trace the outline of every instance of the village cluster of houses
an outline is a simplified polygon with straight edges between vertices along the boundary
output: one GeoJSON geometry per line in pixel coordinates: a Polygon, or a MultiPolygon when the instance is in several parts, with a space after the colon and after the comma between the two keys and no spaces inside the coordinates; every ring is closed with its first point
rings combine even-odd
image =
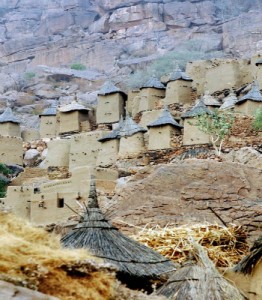
{"type": "MultiPolygon", "coordinates": [[[[194,117],[203,113],[210,114],[216,108],[220,110],[231,110],[238,114],[253,116],[256,110],[262,106],[262,96],[259,89],[259,83],[255,79],[249,92],[239,98],[232,90],[222,101],[215,98],[207,91],[193,104],[192,93],[194,80],[178,68],[166,80],[166,86],[156,78],[152,78],[138,90],[126,94],[109,81],[104,84],[98,94],[98,103],[96,111],[86,107],[80,103],[76,99],[69,104],[62,106],[53,106],[44,110],[40,116],[40,138],[48,140],[48,152],[46,158],[41,164],[40,168],[57,167],[68,167],[72,175],[70,178],[43,183],[39,186],[25,185],[21,181],[19,186],[12,184],[8,187],[7,196],[3,201],[13,207],[14,211],[36,224],[44,224],[54,222],[59,218],[66,218],[71,214],[66,205],[70,205],[73,209],[77,207],[77,202],[87,199],[89,192],[89,182],[91,175],[95,175],[100,186],[107,191],[111,191],[118,177],[118,173],[114,167],[117,160],[139,157],[146,151],[154,151],[172,148],[174,144],[189,145],[198,145],[210,143],[210,137],[198,129],[194,122],[194,117]]],[[[21,136],[19,121],[9,106],[0,117],[0,162],[8,164],[23,165],[23,140],[21,136]]],[[[28,139],[38,135],[31,132],[22,137],[28,139]]],[[[223,80],[223,74],[217,74],[217,80],[223,80]]]]}

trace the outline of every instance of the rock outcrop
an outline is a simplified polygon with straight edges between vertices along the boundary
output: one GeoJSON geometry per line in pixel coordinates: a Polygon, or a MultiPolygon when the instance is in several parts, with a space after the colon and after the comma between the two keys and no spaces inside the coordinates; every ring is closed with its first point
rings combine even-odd
{"type": "Polygon", "coordinates": [[[258,169],[241,164],[226,162],[217,162],[213,160],[204,160],[191,159],[167,165],[159,165],[146,173],[145,169],[136,175],[138,180],[130,181],[125,185],[111,201],[112,205],[108,210],[108,214],[115,223],[124,229],[131,230],[127,226],[125,229],[125,223],[137,226],[143,226],[149,223],[154,224],[159,224],[163,226],[169,223],[182,224],[208,222],[222,224],[236,223],[245,226],[251,233],[258,234],[261,225],[262,217],[261,203],[262,195],[261,183],[262,177],[262,170],[258,169]]]}
{"type": "Polygon", "coordinates": [[[132,65],[150,60],[155,57],[163,55],[166,51],[187,48],[206,52],[223,51],[227,54],[237,57],[250,54],[256,51],[262,50],[261,35],[261,21],[262,3],[258,1],[247,1],[233,0],[229,1],[203,0],[172,1],[168,0],[122,0],[103,0],[93,1],[71,0],[45,0],[41,1],[27,0],[0,1],[0,47],[1,69],[7,72],[23,72],[38,65],[59,66],[76,62],[85,64],[87,68],[105,72],[111,75],[130,72],[132,65]]]}

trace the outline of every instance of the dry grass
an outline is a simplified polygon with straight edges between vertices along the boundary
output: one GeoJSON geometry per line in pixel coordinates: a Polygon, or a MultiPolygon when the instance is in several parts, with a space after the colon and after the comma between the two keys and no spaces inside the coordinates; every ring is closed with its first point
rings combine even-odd
{"type": "Polygon", "coordinates": [[[100,261],[89,255],[86,250],[68,250],[60,248],[59,238],[51,236],[42,229],[34,228],[16,217],[6,213],[0,212],[0,238],[1,242],[0,255],[0,279],[6,280],[14,283],[20,285],[35,289],[47,294],[67,300],[76,299],[109,299],[114,291],[115,280],[113,272],[108,272],[108,266],[102,265],[100,261]]]}
{"type": "Polygon", "coordinates": [[[192,239],[204,247],[207,251],[209,257],[217,267],[231,267],[237,263],[248,253],[249,247],[246,240],[247,236],[241,227],[232,225],[231,227],[227,228],[217,225],[206,225],[200,224],[192,226],[187,225],[179,227],[172,225],[167,226],[163,228],[157,226],[153,228],[148,228],[146,227],[139,232],[133,237],[138,241],[152,248],[160,253],[164,256],[178,263],[182,263],[193,258],[189,256],[193,249],[192,243],[192,239]]]}

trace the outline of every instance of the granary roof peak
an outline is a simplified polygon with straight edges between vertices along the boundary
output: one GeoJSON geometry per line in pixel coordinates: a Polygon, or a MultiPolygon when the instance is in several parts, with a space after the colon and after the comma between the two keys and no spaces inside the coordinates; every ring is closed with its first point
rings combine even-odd
{"type": "Polygon", "coordinates": [[[82,104],[78,103],[78,101],[74,100],[70,103],[65,105],[60,108],[59,109],[60,112],[64,112],[79,111],[89,111],[90,109],[84,107],[82,104]]]}
{"type": "Polygon", "coordinates": [[[90,187],[89,195],[88,200],[88,208],[97,208],[99,207],[98,204],[97,196],[96,187],[95,177],[93,176],[91,176],[90,187]]]}
{"type": "Polygon", "coordinates": [[[193,81],[186,73],[181,70],[179,66],[178,65],[176,69],[170,76],[168,82],[172,81],[181,80],[189,81],[193,81]]]}
{"type": "Polygon", "coordinates": [[[120,134],[119,133],[120,129],[123,125],[123,117],[121,114],[121,117],[117,127],[113,130],[107,134],[103,137],[97,140],[100,142],[105,142],[109,140],[115,139],[119,139],[120,138],[120,134]]]}
{"type": "Polygon", "coordinates": [[[238,101],[238,100],[235,93],[232,90],[228,96],[224,98],[223,103],[220,107],[220,110],[229,109],[234,107],[236,102],[238,101]]]}
{"type": "Polygon", "coordinates": [[[18,118],[14,116],[14,115],[11,108],[8,106],[5,110],[0,116],[0,123],[12,122],[13,123],[20,124],[20,122],[18,118]]]}
{"type": "Polygon", "coordinates": [[[98,93],[98,95],[106,95],[116,93],[124,93],[110,81],[106,81],[98,93]]]}
{"type": "Polygon", "coordinates": [[[52,104],[51,107],[44,109],[45,110],[41,113],[43,114],[38,115],[41,117],[42,116],[55,116],[57,113],[57,104],[52,104]]]}
{"type": "Polygon", "coordinates": [[[217,99],[216,99],[212,96],[211,96],[209,91],[207,90],[206,90],[203,97],[202,98],[205,105],[210,106],[219,106],[221,105],[217,99]]]}
{"type": "Polygon", "coordinates": [[[149,88],[164,89],[165,89],[165,86],[156,78],[158,77],[153,76],[155,77],[150,78],[146,83],[142,85],[140,89],[149,88]]]}
{"type": "Polygon", "coordinates": [[[195,106],[188,111],[181,115],[183,116],[180,117],[184,118],[188,118],[197,116],[205,113],[211,115],[212,115],[212,113],[207,107],[204,103],[202,97],[195,105],[195,106]]]}
{"type": "Polygon", "coordinates": [[[237,101],[237,104],[239,104],[245,101],[249,100],[257,102],[262,102],[262,96],[259,89],[259,85],[257,80],[255,80],[252,85],[252,87],[250,91],[245,95],[237,101]]]}
{"type": "Polygon", "coordinates": [[[127,112],[126,116],[125,120],[124,120],[122,125],[119,130],[119,136],[121,137],[125,137],[134,135],[135,133],[142,132],[146,132],[147,130],[142,127],[135,122],[130,116],[127,112]]]}
{"type": "Polygon", "coordinates": [[[147,125],[147,127],[154,127],[166,125],[172,125],[172,126],[181,128],[184,126],[182,126],[175,121],[169,110],[167,106],[165,106],[161,116],[156,120],[147,125]]]}

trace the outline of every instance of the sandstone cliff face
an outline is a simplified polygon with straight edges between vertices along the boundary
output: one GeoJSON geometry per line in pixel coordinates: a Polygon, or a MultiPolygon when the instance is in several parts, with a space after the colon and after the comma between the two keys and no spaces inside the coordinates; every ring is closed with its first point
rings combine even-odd
{"type": "Polygon", "coordinates": [[[0,55],[2,71],[11,72],[17,71],[21,72],[41,64],[56,66],[77,62],[85,64],[89,68],[94,68],[111,76],[129,73],[138,63],[145,62],[163,54],[167,51],[185,47],[192,47],[192,43],[197,43],[199,50],[208,52],[217,51],[223,51],[229,55],[239,56],[248,55],[262,49],[261,24],[262,1],[248,1],[232,0],[228,1],[206,0],[176,0],[129,0],[44,0],[40,1],[28,0],[2,0],[0,4],[0,55]]]}
{"type": "Polygon", "coordinates": [[[217,223],[223,225],[219,217],[227,224],[231,223],[245,225],[249,231],[259,233],[262,219],[261,201],[262,195],[261,185],[262,175],[262,170],[236,163],[222,162],[217,162],[213,160],[200,160],[192,159],[177,163],[158,166],[147,174],[143,174],[144,178],[132,182],[128,182],[118,193],[112,201],[114,203],[108,211],[112,219],[118,226],[125,227],[124,223],[132,224],[136,226],[144,226],[148,223],[159,224],[163,226],[169,223],[182,224],[202,223],[206,221],[212,223],[217,223]]]}

